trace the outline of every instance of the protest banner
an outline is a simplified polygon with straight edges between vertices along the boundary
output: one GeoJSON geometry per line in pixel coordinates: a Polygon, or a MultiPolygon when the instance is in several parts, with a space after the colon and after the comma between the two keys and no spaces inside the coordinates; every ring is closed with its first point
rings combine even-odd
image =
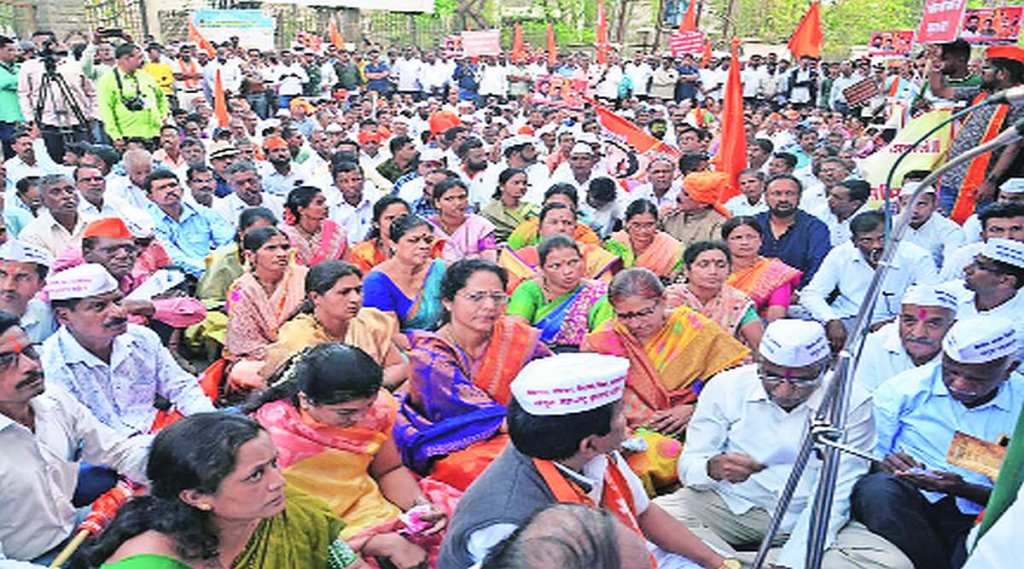
{"type": "Polygon", "coordinates": [[[673,57],[678,57],[687,54],[698,56],[703,52],[705,39],[703,32],[697,31],[686,31],[688,32],[674,31],[669,38],[669,46],[673,57]]]}
{"type": "Polygon", "coordinates": [[[274,41],[276,24],[274,18],[259,10],[240,10],[198,9],[193,12],[191,23],[203,38],[217,44],[229,41],[231,37],[237,36],[242,47],[270,51],[275,48],[274,41]]]}
{"type": "Polygon", "coordinates": [[[997,8],[983,8],[966,10],[964,21],[960,37],[970,43],[978,45],[1001,45],[1016,44],[1020,35],[1021,19],[1024,12],[1024,6],[1006,6],[997,8]]]}
{"type": "Polygon", "coordinates": [[[905,57],[909,55],[913,46],[914,34],[914,30],[901,30],[897,31],[873,32],[869,44],[869,56],[874,57],[905,57]]]}
{"type": "Polygon", "coordinates": [[[842,90],[846,101],[849,106],[854,107],[859,106],[864,104],[876,96],[879,92],[877,82],[872,78],[866,78],[842,90]]]}
{"type": "Polygon", "coordinates": [[[925,0],[922,17],[917,33],[917,42],[926,44],[937,43],[948,43],[957,39],[966,6],[967,0],[925,0]]]}
{"type": "Polygon", "coordinates": [[[500,30],[494,29],[495,30],[472,31],[463,31],[461,34],[461,42],[463,55],[468,57],[483,56],[496,56],[501,54],[500,39],[500,30]]]}
{"type": "MultiPolygon", "coordinates": [[[[872,199],[882,199],[885,194],[885,182],[889,171],[901,153],[927,132],[949,117],[951,111],[947,109],[931,111],[911,120],[903,129],[899,130],[893,140],[887,145],[868,157],[857,161],[859,170],[865,173],[865,179],[872,186],[872,199]]],[[[946,125],[923,142],[902,161],[893,178],[894,187],[902,187],[902,177],[908,172],[916,170],[931,171],[945,158],[952,141],[952,125],[946,125]]],[[[891,196],[896,197],[899,191],[892,191],[891,196]]]]}

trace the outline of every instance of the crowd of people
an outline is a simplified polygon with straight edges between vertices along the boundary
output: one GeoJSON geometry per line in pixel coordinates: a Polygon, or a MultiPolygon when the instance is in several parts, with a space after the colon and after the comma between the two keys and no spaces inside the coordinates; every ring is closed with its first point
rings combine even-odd
{"type": "MultiPolygon", "coordinates": [[[[1006,46],[977,51],[958,40],[897,64],[753,55],[740,61],[748,155],[739,175],[715,169],[729,60],[613,53],[600,65],[587,53],[470,58],[405,46],[344,51],[328,43],[267,52],[238,44],[137,43],[117,32],[62,38],[40,31],[23,41],[0,36],[0,140],[4,144],[0,292],[0,567],[46,566],[65,550],[82,523],[92,534],[66,562],[74,568],[325,567],[443,568],[620,567],[734,569],[749,564],[764,538],[808,425],[823,404],[834,358],[846,345],[887,241],[887,217],[860,161],[892,141],[894,102],[911,112],[958,107],[1024,83],[1024,49],[1006,46]],[[595,104],[661,143],[650,153],[628,148],[595,113],[595,104]],[[874,81],[876,96],[850,101],[848,87],[874,81]],[[69,89],[43,88],[56,75],[69,89]]],[[[920,188],[929,171],[910,171],[898,179],[892,207],[911,221],[888,269],[852,379],[844,442],[866,456],[843,455],[825,539],[824,568],[1003,568],[1015,548],[1012,531],[991,531],[975,551],[969,535],[996,482],[946,456],[955,434],[993,442],[1013,431],[1024,404],[1024,294],[1024,156],[1016,142],[949,171],[933,186],[920,188]]],[[[771,543],[770,566],[803,569],[821,460],[815,454],[771,543]]],[[[976,147],[1024,118],[1024,102],[981,107],[958,125],[949,158],[976,147]]]]}

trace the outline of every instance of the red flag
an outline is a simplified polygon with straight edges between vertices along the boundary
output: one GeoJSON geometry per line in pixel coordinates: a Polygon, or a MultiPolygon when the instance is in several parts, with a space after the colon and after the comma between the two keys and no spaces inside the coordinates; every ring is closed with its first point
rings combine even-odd
{"type": "Polygon", "coordinates": [[[557,47],[555,41],[555,36],[552,24],[548,22],[547,27],[547,58],[549,67],[554,67],[557,62],[557,47]]]}
{"type": "Polygon", "coordinates": [[[189,41],[195,43],[198,47],[206,52],[210,58],[214,58],[216,55],[216,50],[212,44],[200,34],[198,30],[190,20],[188,26],[188,31],[187,36],[189,41]]]}
{"type": "Polygon", "coordinates": [[[788,48],[794,58],[798,59],[803,56],[808,56],[816,58],[820,57],[821,48],[823,43],[823,33],[821,25],[820,7],[817,1],[813,1],[811,5],[788,42],[788,48]]]}
{"type": "Polygon", "coordinates": [[[739,57],[738,55],[739,39],[733,38],[731,50],[731,61],[725,86],[722,113],[721,137],[717,153],[713,160],[717,171],[727,173],[730,178],[730,184],[725,187],[719,197],[719,202],[723,203],[738,194],[738,175],[747,165],[747,151],[739,57]]]}
{"type": "Polygon", "coordinates": [[[710,39],[705,38],[704,40],[703,51],[701,61],[701,66],[706,68],[709,64],[713,56],[712,49],[712,45],[710,39]]]}
{"type": "Polygon", "coordinates": [[[344,50],[344,40],[333,18],[329,21],[328,29],[329,41],[339,50],[344,50]]]}
{"type": "Polygon", "coordinates": [[[630,121],[607,109],[591,98],[583,97],[584,101],[593,106],[596,112],[599,124],[614,137],[620,139],[641,154],[652,151],[669,153],[675,155],[679,154],[676,149],[653,137],[630,121]]]}
{"type": "Polygon", "coordinates": [[[214,95],[214,114],[217,120],[218,126],[222,128],[227,128],[229,123],[229,116],[221,75],[221,71],[218,69],[215,76],[214,95]]]}
{"type": "Polygon", "coordinates": [[[608,26],[604,3],[604,0],[598,0],[597,9],[597,21],[595,34],[597,51],[596,56],[597,63],[602,65],[607,63],[607,56],[609,48],[608,37],[608,26]]]}
{"type": "Polygon", "coordinates": [[[521,23],[516,22],[514,29],[514,35],[512,48],[510,56],[511,61],[517,63],[523,61],[525,58],[523,31],[521,23]]]}
{"type": "Polygon", "coordinates": [[[705,35],[701,32],[697,31],[693,32],[684,32],[674,31],[669,38],[669,47],[673,58],[686,54],[697,56],[704,52],[705,44],[705,35]]]}
{"type": "Polygon", "coordinates": [[[696,20],[696,8],[697,0],[689,0],[686,13],[678,29],[679,33],[698,31],[696,20]]]}

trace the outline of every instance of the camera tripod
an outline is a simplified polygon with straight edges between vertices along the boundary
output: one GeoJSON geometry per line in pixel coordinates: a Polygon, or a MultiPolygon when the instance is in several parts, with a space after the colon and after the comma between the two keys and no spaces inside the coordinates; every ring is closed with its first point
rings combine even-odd
{"type": "Polygon", "coordinates": [[[48,151],[53,159],[59,163],[63,158],[63,150],[66,144],[82,141],[91,142],[90,123],[81,108],[65,78],[57,70],[57,63],[52,52],[48,53],[44,51],[42,58],[44,69],[38,89],[38,96],[34,108],[34,120],[44,137],[48,151]],[[48,99],[57,116],[57,123],[63,122],[62,112],[57,111],[58,97],[62,97],[66,107],[78,122],[78,126],[46,125],[43,121],[43,114],[48,99]],[[59,134],[59,138],[53,139],[45,135],[55,132],[59,134]]]}

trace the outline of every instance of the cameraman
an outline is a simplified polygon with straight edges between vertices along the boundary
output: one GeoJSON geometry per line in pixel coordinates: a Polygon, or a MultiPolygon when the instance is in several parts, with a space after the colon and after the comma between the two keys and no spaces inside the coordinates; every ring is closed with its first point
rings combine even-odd
{"type": "Polygon", "coordinates": [[[90,142],[89,122],[94,119],[96,100],[94,86],[83,73],[81,66],[67,58],[67,50],[50,37],[36,52],[36,56],[22,63],[19,75],[18,96],[22,116],[28,125],[36,124],[42,137],[49,155],[55,162],[61,163],[64,157],[66,142],[90,142]],[[60,86],[61,82],[67,84],[70,100],[60,86]],[[51,78],[43,90],[43,80],[48,74],[51,78]],[[39,107],[40,99],[43,104],[39,107]]]}
{"type": "Polygon", "coordinates": [[[6,160],[14,155],[11,145],[15,131],[24,118],[21,114],[17,94],[17,89],[19,78],[19,67],[17,63],[18,49],[15,40],[5,36],[0,36],[0,142],[3,146],[3,151],[0,159],[6,160]]]}
{"type": "Polygon", "coordinates": [[[116,148],[123,150],[128,139],[141,141],[149,150],[156,150],[160,129],[169,112],[168,101],[163,92],[149,75],[140,71],[142,64],[142,50],[135,44],[125,43],[115,49],[116,66],[97,81],[98,111],[106,132],[112,139],[116,148]]]}

